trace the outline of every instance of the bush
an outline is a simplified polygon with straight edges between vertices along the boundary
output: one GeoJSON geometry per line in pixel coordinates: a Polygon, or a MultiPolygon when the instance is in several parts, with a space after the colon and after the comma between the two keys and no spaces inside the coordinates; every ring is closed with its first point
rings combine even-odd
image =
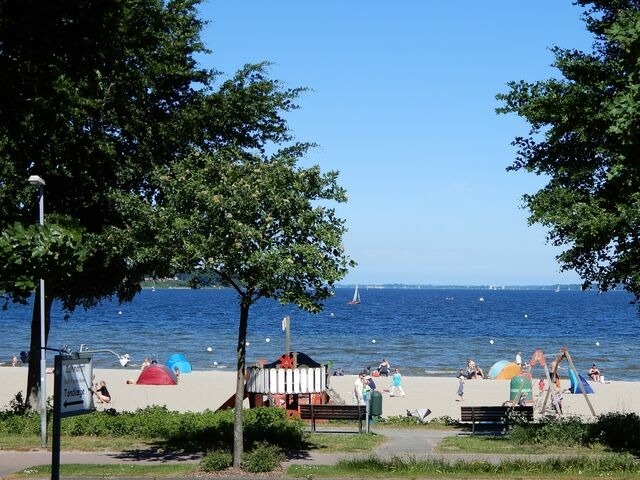
{"type": "Polygon", "coordinates": [[[589,430],[590,434],[590,439],[595,442],[599,442],[615,450],[626,450],[636,452],[640,451],[640,416],[635,413],[619,413],[609,413],[600,415],[596,423],[590,426],[589,430]]]}
{"type": "Polygon", "coordinates": [[[516,423],[511,429],[509,433],[509,437],[514,443],[523,444],[539,444],[565,446],[581,446],[589,443],[588,436],[588,426],[582,422],[579,418],[573,417],[559,419],[551,418],[537,424],[533,423],[516,423]]]}
{"type": "Polygon", "coordinates": [[[214,472],[222,470],[228,468],[232,465],[233,459],[232,454],[228,451],[217,450],[213,450],[208,452],[202,459],[200,463],[200,467],[203,471],[208,472],[214,472]]]}
{"type": "Polygon", "coordinates": [[[265,443],[260,443],[252,450],[244,454],[242,468],[247,471],[252,473],[269,472],[279,467],[281,463],[285,460],[284,452],[279,447],[265,443]]]}
{"type": "Polygon", "coordinates": [[[256,445],[264,442],[276,445],[283,448],[296,449],[302,444],[304,438],[303,423],[298,419],[288,418],[287,413],[284,409],[275,407],[261,407],[244,411],[244,448],[250,450],[256,445]]]}

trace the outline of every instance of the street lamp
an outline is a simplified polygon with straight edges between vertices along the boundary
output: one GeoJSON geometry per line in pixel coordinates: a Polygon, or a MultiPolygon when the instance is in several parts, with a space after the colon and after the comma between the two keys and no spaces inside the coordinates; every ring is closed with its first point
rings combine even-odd
{"type": "MultiPolygon", "coordinates": [[[[47,438],[46,384],[46,353],[45,330],[45,288],[44,279],[41,277],[39,286],[40,290],[40,398],[41,442],[41,447],[46,448],[47,444],[47,438]]],[[[28,179],[29,183],[38,187],[39,191],[39,225],[44,226],[44,190],[45,182],[40,176],[32,175],[28,179]]]]}
{"type": "Polygon", "coordinates": [[[90,350],[86,344],[81,344],[78,350],[78,353],[110,353],[118,358],[118,360],[121,366],[124,367],[130,362],[130,358],[129,354],[120,355],[112,350],[106,349],[90,350]]]}

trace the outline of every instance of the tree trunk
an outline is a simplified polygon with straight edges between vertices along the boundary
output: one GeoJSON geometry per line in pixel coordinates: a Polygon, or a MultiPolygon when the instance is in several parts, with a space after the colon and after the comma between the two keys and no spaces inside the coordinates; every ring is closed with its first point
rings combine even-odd
{"type": "MultiPolygon", "coordinates": [[[[28,365],[28,369],[27,386],[25,398],[26,403],[32,411],[38,410],[39,400],[41,394],[40,375],[40,361],[42,352],[40,348],[41,344],[40,339],[40,291],[39,287],[36,291],[33,310],[31,326],[30,349],[30,355],[28,365]]],[[[50,329],[50,321],[52,301],[50,296],[45,295],[45,339],[44,344],[46,347],[50,329]]],[[[46,392],[41,393],[46,396],[46,392]]]]}
{"type": "Polygon", "coordinates": [[[240,304],[240,317],[237,348],[237,377],[235,401],[234,416],[234,437],[233,460],[233,466],[239,468],[242,462],[243,448],[243,405],[245,393],[245,373],[246,351],[246,340],[249,310],[250,302],[243,297],[240,304]]]}

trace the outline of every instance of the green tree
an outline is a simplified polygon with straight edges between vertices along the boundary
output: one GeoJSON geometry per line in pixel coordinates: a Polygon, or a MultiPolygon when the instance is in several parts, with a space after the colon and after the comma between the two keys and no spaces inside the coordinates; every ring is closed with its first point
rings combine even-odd
{"type": "MultiPolygon", "coordinates": [[[[11,226],[17,222],[23,225],[34,223],[36,191],[25,180],[34,173],[46,180],[46,227],[33,237],[32,252],[47,246],[51,257],[63,255],[62,244],[54,242],[54,233],[63,231],[67,239],[73,239],[82,254],[66,255],[65,262],[41,262],[42,256],[28,255],[13,263],[46,280],[46,332],[49,332],[53,299],[60,299],[69,313],[79,305],[88,308],[113,295],[126,302],[138,292],[142,275],[163,270],[151,240],[156,229],[153,223],[153,201],[156,189],[149,174],[156,165],[170,163],[188,143],[192,110],[202,103],[203,91],[195,89],[212,81],[212,73],[196,68],[194,54],[205,51],[198,36],[202,23],[196,18],[195,1],[77,1],[65,0],[50,2],[0,0],[0,87],[3,92],[0,108],[0,206],[4,248],[13,242],[11,226]]],[[[34,309],[27,399],[32,405],[39,392],[38,364],[40,359],[38,317],[34,309]]],[[[3,275],[0,289],[9,293],[14,301],[24,301],[22,277],[3,275]]]]}
{"type": "Polygon", "coordinates": [[[553,47],[555,65],[562,77],[530,83],[522,81],[509,83],[509,92],[497,96],[502,104],[497,113],[516,113],[530,124],[529,135],[516,138],[513,143],[517,148],[516,160],[507,170],[523,170],[543,176],[549,182],[536,193],[523,195],[524,204],[530,211],[529,223],[541,223],[549,229],[548,239],[553,245],[566,247],[558,257],[562,270],[574,270],[581,276],[585,289],[595,283],[603,292],[621,283],[638,300],[640,292],[640,61],[640,2],[629,0],[609,0],[595,1],[577,0],[577,4],[584,7],[583,18],[587,29],[594,37],[593,50],[588,52],[553,47]]]}
{"type": "MultiPolygon", "coordinates": [[[[12,301],[24,302],[39,277],[46,280],[46,337],[51,326],[51,303],[58,298],[68,314],[78,307],[90,308],[107,298],[129,301],[140,291],[140,281],[147,275],[163,276],[173,272],[158,237],[164,236],[157,212],[163,197],[154,173],[170,170],[172,163],[197,147],[204,152],[232,143],[248,148],[260,148],[267,141],[280,141],[285,124],[280,112],[293,108],[289,103],[294,91],[277,90],[265,73],[265,65],[246,66],[232,79],[215,89],[217,73],[199,68],[194,56],[207,52],[199,38],[203,23],[197,16],[198,0],[62,0],[54,2],[0,0],[0,161],[0,252],[13,252],[2,259],[3,274],[0,280],[0,291],[7,293],[12,301]],[[37,192],[26,180],[33,173],[45,179],[45,227],[34,226],[37,216],[37,192]]],[[[40,333],[36,298],[31,330],[31,354],[26,397],[30,405],[36,405],[39,388],[40,333]]]]}
{"type": "Polygon", "coordinates": [[[240,466],[243,449],[243,435],[242,431],[246,338],[250,307],[260,298],[269,298],[313,312],[321,311],[322,302],[332,294],[331,288],[354,263],[345,255],[342,240],[345,229],[344,222],[336,216],[330,203],[346,201],[346,193],[337,183],[337,172],[322,173],[318,166],[303,168],[296,166],[311,145],[296,144],[282,149],[269,156],[230,146],[212,154],[194,154],[187,158],[166,177],[163,189],[167,195],[162,216],[175,234],[170,240],[175,245],[175,262],[187,270],[199,270],[204,274],[214,274],[220,283],[232,287],[238,293],[239,317],[234,433],[234,466],[240,466]]]}

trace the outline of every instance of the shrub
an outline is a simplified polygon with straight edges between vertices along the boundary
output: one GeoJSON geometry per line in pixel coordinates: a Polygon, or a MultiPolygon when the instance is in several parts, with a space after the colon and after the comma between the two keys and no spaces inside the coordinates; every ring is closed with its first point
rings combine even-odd
{"type": "Polygon", "coordinates": [[[538,424],[532,423],[516,423],[511,429],[509,433],[509,437],[514,443],[523,444],[539,444],[565,446],[578,446],[588,444],[588,428],[579,418],[573,417],[569,417],[561,419],[549,418],[538,424]]]}
{"type": "Polygon", "coordinates": [[[635,413],[624,413],[614,412],[600,415],[596,423],[590,426],[589,431],[591,441],[598,441],[607,446],[613,449],[619,450],[640,451],[640,416],[635,413]]]}
{"type": "Polygon", "coordinates": [[[200,467],[203,471],[208,472],[214,472],[218,471],[223,470],[231,466],[233,461],[232,454],[228,451],[218,450],[214,450],[208,452],[202,459],[200,463],[200,467]]]}
{"type": "Polygon", "coordinates": [[[303,424],[299,419],[288,418],[285,410],[277,407],[261,407],[244,411],[244,438],[245,448],[250,449],[257,444],[265,442],[279,446],[283,448],[299,448],[304,439],[303,424]]]}
{"type": "Polygon", "coordinates": [[[281,463],[285,460],[284,452],[279,447],[265,443],[259,443],[254,449],[244,454],[242,468],[247,471],[252,473],[269,472],[279,467],[281,463]]]}

